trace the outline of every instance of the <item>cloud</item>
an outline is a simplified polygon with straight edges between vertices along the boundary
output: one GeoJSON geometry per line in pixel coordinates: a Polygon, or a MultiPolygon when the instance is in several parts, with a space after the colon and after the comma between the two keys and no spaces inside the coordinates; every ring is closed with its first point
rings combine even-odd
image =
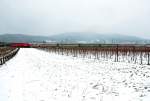
{"type": "Polygon", "coordinates": [[[66,32],[86,32],[91,31],[89,32],[108,33],[115,33],[135,35],[142,36],[149,36],[150,29],[147,27],[150,26],[150,9],[149,5],[150,1],[148,0],[1,0],[0,3],[0,15],[1,13],[0,20],[0,33],[18,33],[41,34],[48,35],[66,32]]]}

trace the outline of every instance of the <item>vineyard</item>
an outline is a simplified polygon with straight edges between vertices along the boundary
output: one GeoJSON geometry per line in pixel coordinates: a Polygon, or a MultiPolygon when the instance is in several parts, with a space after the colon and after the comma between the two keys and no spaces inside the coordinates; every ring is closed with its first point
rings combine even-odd
{"type": "Polygon", "coordinates": [[[0,47],[0,65],[4,64],[5,62],[9,60],[16,55],[16,54],[19,50],[19,48],[3,47],[0,47]]]}
{"type": "MultiPolygon", "coordinates": [[[[0,69],[0,98],[1,101],[50,101],[111,101],[149,101],[150,97],[150,65],[140,65],[142,60],[142,64],[148,64],[148,51],[147,53],[148,48],[145,49],[145,46],[134,46],[134,52],[133,50],[133,46],[115,46],[94,46],[90,45],[86,46],[64,45],[57,45],[55,46],[46,46],[42,45],[35,48],[21,48],[15,57],[8,61],[6,65],[2,65],[0,69]],[[131,63],[125,63],[129,61],[131,63]],[[136,62],[136,64],[132,64],[136,62]],[[126,62],[119,62],[124,61],[126,62]]],[[[2,56],[6,56],[6,55],[11,53],[15,54],[19,48],[4,47],[1,51],[2,56]]],[[[12,57],[14,55],[8,55],[12,57]]]]}
{"type": "MultiPolygon", "coordinates": [[[[21,48],[18,53],[16,57],[7,62],[7,65],[3,65],[0,69],[0,96],[9,100],[0,100],[3,101],[31,101],[29,100],[36,101],[72,101],[149,101],[150,97],[150,65],[144,65],[134,64],[122,62],[100,61],[96,59],[95,60],[91,59],[81,58],[77,58],[75,57],[56,54],[53,52],[46,52],[42,50],[31,48],[21,48]]],[[[71,53],[67,54],[71,56],[71,53]]]]}
{"type": "Polygon", "coordinates": [[[127,62],[132,63],[145,64],[150,65],[150,46],[148,45],[127,45],[109,44],[48,44],[50,45],[46,44],[48,45],[41,45],[37,46],[38,48],[52,52],[54,52],[58,54],[65,55],[70,55],[76,57],[90,58],[106,60],[111,60],[117,62],[127,62]]]}
{"type": "Polygon", "coordinates": [[[25,47],[26,43],[21,44],[17,43],[18,44],[8,44],[8,46],[6,47],[0,48],[1,53],[0,54],[0,64],[3,64],[17,53],[19,48],[36,48],[63,55],[71,56],[75,57],[79,57],[93,59],[108,61],[123,62],[133,63],[138,64],[145,64],[150,65],[150,45],[130,44],[28,44],[25,47]]]}

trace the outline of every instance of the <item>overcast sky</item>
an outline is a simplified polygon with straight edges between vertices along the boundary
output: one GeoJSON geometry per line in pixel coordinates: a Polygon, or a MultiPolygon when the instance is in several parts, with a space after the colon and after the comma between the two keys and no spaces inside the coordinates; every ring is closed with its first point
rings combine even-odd
{"type": "Polygon", "coordinates": [[[86,32],[109,33],[115,33],[131,35],[135,35],[143,37],[150,37],[150,0],[0,0],[0,32],[1,34],[6,33],[18,33],[38,35],[49,35],[62,33],[67,32],[86,32]]]}

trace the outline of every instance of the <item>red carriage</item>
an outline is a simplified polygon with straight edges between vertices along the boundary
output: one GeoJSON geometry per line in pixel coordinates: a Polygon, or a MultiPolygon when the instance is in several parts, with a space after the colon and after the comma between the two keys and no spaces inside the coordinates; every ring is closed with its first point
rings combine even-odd
{"type": "Polygon", "coordinates": [[[23,48],[27,48],[31,47],[31,44],[27,43],[11,43],[11,47],[16,47],[23,48]]]}

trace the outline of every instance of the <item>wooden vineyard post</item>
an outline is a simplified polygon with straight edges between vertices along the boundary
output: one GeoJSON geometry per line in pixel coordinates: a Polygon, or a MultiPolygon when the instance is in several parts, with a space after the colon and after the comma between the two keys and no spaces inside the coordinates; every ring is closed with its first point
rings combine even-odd
{"type": "Polygon", "coordinates": [[[148,56],[148,61],[147,65],[150,65],[150,57],[149,50],[147,54],[148,56]]]}
{"type": "Polygon", "coordinates": [[[62,55],[64,55],[64,50],[62,46],[61,51],[62,55]]]}
{"type": "Polygon", "coordinates": [[[115,62],[118,62],[118,54],[119,56],[118,51],[118,45],[117,43],[116,49],[116,53],[115,62]]]}
{"type": "Polygon", "coordinates": [[[4,64],[2,62],[2,58],[0,58],[0,65],[4,64]]]}
{"type": "Polygon", "coordinates": [[[147,65],[150,65],[150,55],[149,50],[150,52],[149,47],[146,47],[147,57],[147,65]]]}
{"type": "Polygon", "coordinates": [[[142,64],[143,62],[142,54],[143,56],[142,51],[141,49],[140,56],[140,60],[141,60],[140,64],[142,64]]]}
{"type": "Polygon", "coordinates": [[[132,61],[135,62],[135,46],[133,46],[133,50],[132,53],[133,51],[133,56],[132,61]]]}

